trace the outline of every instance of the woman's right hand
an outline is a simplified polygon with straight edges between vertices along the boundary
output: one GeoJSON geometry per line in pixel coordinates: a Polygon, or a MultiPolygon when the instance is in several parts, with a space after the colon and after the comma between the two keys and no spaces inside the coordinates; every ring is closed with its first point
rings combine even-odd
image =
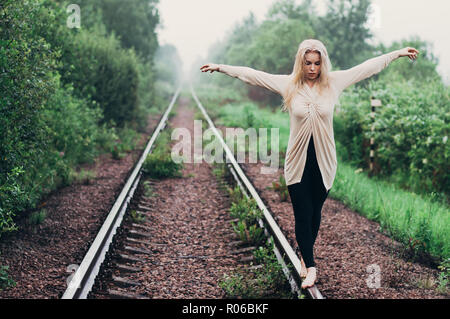
{"type": "Polygon", "coordinates": [[[417,59],[417,55],[419,54],[419,51],[416,49],[412,47],[405,47],[407,48],[400,49],[399,52],[399,56],[402,57],[407,56],[413,61],[417,59]]]}
{"type": "Polygon", "coordinates": [[[219,69],[219,65],[217,64],[209,63],[204,65],[199,69],[203,72],[207,72],[210,71],[212,74],[215,71],[220,71],[219,69]]]}

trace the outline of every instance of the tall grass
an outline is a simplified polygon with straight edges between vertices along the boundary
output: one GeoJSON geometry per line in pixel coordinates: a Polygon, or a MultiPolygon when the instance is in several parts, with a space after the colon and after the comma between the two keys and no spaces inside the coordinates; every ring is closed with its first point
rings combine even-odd
{"type": "Polygon", "coordinates": [[[396,185],[377,178],[369,178],[366,174],[346,163],[338,159],[338,168],[336,178],[329,196],[341,201],[349,207],[364,216],[379,223],[382,230],[417,253],[426,252],[437,259],[444,260],[450,256],[450,215],[446,206],[425,197],[401,189],[396,185]]]}

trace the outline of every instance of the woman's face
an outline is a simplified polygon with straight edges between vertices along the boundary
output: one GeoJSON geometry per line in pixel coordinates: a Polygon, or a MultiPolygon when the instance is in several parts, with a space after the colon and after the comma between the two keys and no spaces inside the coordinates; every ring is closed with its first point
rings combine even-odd
{"type": "Polygon", "coordinates": [[[303,66],[303,71],[306,79],[311,80],[315,80],[319,77],[320,73],[321,65],[321,57],[319,53],[317,52],[309,52],[305,54],[305,60],[303,66]]]}

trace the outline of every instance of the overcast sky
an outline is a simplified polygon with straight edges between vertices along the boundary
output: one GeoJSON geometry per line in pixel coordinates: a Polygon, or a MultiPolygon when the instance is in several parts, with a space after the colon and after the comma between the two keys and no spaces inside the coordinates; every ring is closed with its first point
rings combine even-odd
{"type": "MultiPolygon", "coordinates": [[[[225,34],[252,11],[259,22],[263,20],[269,7],[276,0],[160,0],[159,7],[162,25],[158,32],[160,44],[170,43],[176,46],[184,64],[184,70],[188,70],[192,64],[198,57],[205,58],[211,45],[224,38],[225,34]]],[[[450,85],[450,0],[372,0],[374,11],[373,19],[370,25],[375,37],[375,42],[379,41],[388,45],[393,41],[417,35],[422,39],[431,42],[433,46],[433,52],[439,59],[438,71],[443,75],[446,83],[450,85]]],[[[324,0],[315,0],[316,6],[320,15],[325,12],[324,0]]],[[[222,61],[204,61],[219,63],[222,61]]]]}

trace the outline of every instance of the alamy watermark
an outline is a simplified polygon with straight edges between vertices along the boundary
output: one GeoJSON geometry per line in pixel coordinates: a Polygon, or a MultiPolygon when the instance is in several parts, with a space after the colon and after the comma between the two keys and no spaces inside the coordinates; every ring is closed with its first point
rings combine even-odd
{"type": "Polygon", "coordinates": [[[381,287],[381,269],[379,265],[377,264],[371,264],[366,267],[366,271],[369,275],[366,279],[366,283],[368,287],[368,288],[377,289],[381,287]]]}
{"type": "MultiPolygon", "coordinates": [[[[262,174],[273,174],[279,167],[279,128],[270,128],[270,145],[268,140],[269,136],[269,128],[247,128],[245,131],[241,128],[225,128],[225,140],[221,131],[217,131],[221,138],[223,139],[238,163],[246,163],[246,148],[248,148],[249,159],[248,163],[257,163],[258,160],[270,167],[264,166],[260,169],[262,174]],[[235,145],[237,150],[235,156],[235,145]],[[269,152],[269,144],[270,146],[270,155],[269,152]]],[[[211,127],[203,132],[202,120],[194,120],[194,135],[193,140],[194,144],[192,149],[192,138],[190,130],[186,128],[175,128],[172,132],[171,139],[179,141],[172,147],[171,156],[172,160],[177,163],[200,163],[204,161],[210,164],[224,162],[224,150],[218,138],[211,127]]],[[[230,163],[228,155],[225,162],[230,163]]]]}
{"type": "Polygon", "coordinates": [[[66,21],[66,24],[68,28],[81,28],[81,10],[79,5],[77,4],[71,4],[67,6],[66,12],[71,15],[69,15],[66,21]]]}

